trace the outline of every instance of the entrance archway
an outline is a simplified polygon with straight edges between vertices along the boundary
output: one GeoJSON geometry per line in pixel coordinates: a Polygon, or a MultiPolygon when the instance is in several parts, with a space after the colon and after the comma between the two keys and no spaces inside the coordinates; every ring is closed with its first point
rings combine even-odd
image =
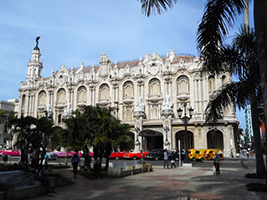
{"type": "MultiPolygon", "coordinates": [[[[175,136],[176,140],[175,142],[176,144],[176,148],[178,148],[178,141],[180,140],[181,149],[185,149],[186,148],[185,139],[185,131],[180,131],[178,132],[177,132],[175,136]]],[[[193,148],[194,148],[194,136],[192,132],[191,131],[187,131],[188,139],[188,149],[193,148]]]]}
{"type": "Polygon", "coordinates": [[[224,148],[223,139],[223,135],[221,131],[217,130],[210,130],[207,134],[207,148],[210,149],[218,149],[223,150],[224,148]]]}
{"type": "Polygon", "coordinates": [[[160,132],[152,130],[144,130],[140,132],[139,136],[143,137],[142,138],[143,143],[143,147],[141,148],[151,151],[153,149],[163,149],[163,134],[160,132]]]}

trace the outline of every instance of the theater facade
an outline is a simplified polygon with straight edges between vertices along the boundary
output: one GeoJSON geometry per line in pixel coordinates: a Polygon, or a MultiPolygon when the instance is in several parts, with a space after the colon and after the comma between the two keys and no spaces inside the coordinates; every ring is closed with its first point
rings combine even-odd
{"type": "Polygon", "coordinates": [[[208,148],[217,148],[223,150],[225,156],[230,155],[231,148],[235,153],[238,130],[238,123],[234,106],[225,107],[223,119],[215,123],[205,123],[205,109],[214,92],[225,84],[232,81],[231,74],[224,74],[217,76],[210,74],[201,73],[202,61],[200,57],[189,55],[176,55],[173,49],[165,56],[160,56],[155,52],[151,55],[147,53],[138,60],[123,62],[111,62],[107,54],[103,52],[97,65],[86,67],[82,61],[79,68],[68,68],[63,65],[57,72],[53,71],[49,77],[42,77],[43,64],[40,59],[41,53],[38,42],[32,52],[28,67],[26,81],[21,82],[19,102],[19,115],[39,117],[46,115],[52,118],[55,124],[63,126],[62,119],[71,115],[74,110],[82,108],[87,105],[106,107],[115,107],[114,115],[124,123],[128,123],[131,127],[133,141],[129,148],[138,151],[145,149],[151,150],[156,148],[173,149],[178,148],[178,143],[183,150],[185,146],[185,125],[176,112],[179,108],[183,109],[182,115],[189,114],[189,108],[193,109],[192,116],[187,125],[189,148],[203,149],[208,148]]]}

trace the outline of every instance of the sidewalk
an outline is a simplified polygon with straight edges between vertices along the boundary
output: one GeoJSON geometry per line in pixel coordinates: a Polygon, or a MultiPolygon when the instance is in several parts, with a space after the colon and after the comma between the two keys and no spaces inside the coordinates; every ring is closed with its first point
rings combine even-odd
{"type": "Polygon", "coordinates": [[[154,170],[155,171],[122,178],[108,178],[92,181],[88,180],[83,177],[78,175],[76,179],[73,178],[73,174],[71,170],[66,170],[59,172],[65,177],[71,179],[74,183],[73,185],[56,189],[57,197],[50,197],[46,196],[35,198],[39,200],[43,200],[53,198],[60,200],[65,200],[69,199],[76,200],[80,200],[91,199],[96,200],[101,199],[106,200],[127,200],[144,199],[148,200],[161,199],[175,199],[181,200],[187,197],[194,200],[203,199],[242,200],[262,200],[267,199],[267,193],[261,192],[255,192],[247,191],[246,187],[246,183],[257,182],[265,183],[265,179],[246,179],[244,174],[256,172],[255,170],[248,167],[244,168],[230,168],[222,167],[221,171],[221,175],[213,176],[211,168],[196,167],[188,168],[163,169],[163,167],[158,166],[154,166],[154,170]]]}

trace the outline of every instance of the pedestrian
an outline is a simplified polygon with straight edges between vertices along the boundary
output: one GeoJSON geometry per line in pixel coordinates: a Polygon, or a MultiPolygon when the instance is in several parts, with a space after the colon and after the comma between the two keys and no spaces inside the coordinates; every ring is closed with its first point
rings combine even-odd
{"type": "Polygon", "coordinates": [[[214,161],[213,165],[215,166],[216,170],[216,175],[219,175],[220,174],[220,170],[221,156],[217,155],[219,154],[217,152],[215,158],[214,156],[214,161]]]}
{"type": "Polygon", "coordinates": [[[80,162],[80,157],[78,153],[78,150],[75,150],[75,152],[72,156],[71,161],[73,166],[74,178],[76,178],[77,174],[78,163],[80,162]]]}
{"type": "Polygon", "coordinates": [[[142,149],[141,152],[141,156],[140,163],[143,164],[144,164],[144,157],[142,149]]]}
{"type": "Polygon", "coordinates": [[[175,162],[176,156],[175,152],[173,151],[172,150],[171,159],[171,168],[174,168],[172,167],[176,168],[175,162]]]}
{"type": "Polygon", "coordinates": [[[168,169],[169,169],[168,158],[169,160],[169,155],[167,151],[167,149],[165,149],[164,154],[164,170],[166,166],[167,168],[168,169]]]}
{"type": "Polygon", "coordinates": [[[249,158],[249,154],[250,156],[249,150],[247,150],[247,158],[249,158]]]}
{"type": "Polygon", "coordinates": [[[251,157],[252,158],[253,158],[254,150],[255,149],[251,149],[250,153],[251,157]]]}
{"type": "Polygon", "coordinates": [[[48,170],[48,165],[49,159],[47,154],[45,154],[44,160],[45,166],[45,170],[48,170]]]}

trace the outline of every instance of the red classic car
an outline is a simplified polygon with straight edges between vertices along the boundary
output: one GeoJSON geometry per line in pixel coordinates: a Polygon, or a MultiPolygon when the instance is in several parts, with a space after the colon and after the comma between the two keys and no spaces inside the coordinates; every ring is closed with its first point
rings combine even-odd
{"type": "MultiPolygon", "coordinates": [[[[141,157],[141,152],[126,152],[123,157],[123,158],[130,159],[134,159],[134,160],[142,158],[141,157]]],[[[144,152],[142,153],[143,157],[144,158],[146,157],[144,156],[150,152],[144,152]]]]}
{"type": "Polygon", "coordinates": [[[3,150],[1,153],[2,156],[6,155],[15,156],[20,156],[21,154],[21,152],[19,151],[7,150],[3,150]]]}
{"type": "Polygon", "coordinates": [[[111,159],[116,159],[116,160],[120,159],[124,157],[125,153],[128,153],[126,152],[112,152],[110,156],[111,159]]]}
{"type": "MultiPolygon", "coordinates": [[[[75,155],[75,151],[71,151],[70,154],[69,152],[67,156],[71,158],[74,153],[75,155]]],[[[83,156],[81,151],[78,152],[78,153],[81,158],[83,156]]]]}

